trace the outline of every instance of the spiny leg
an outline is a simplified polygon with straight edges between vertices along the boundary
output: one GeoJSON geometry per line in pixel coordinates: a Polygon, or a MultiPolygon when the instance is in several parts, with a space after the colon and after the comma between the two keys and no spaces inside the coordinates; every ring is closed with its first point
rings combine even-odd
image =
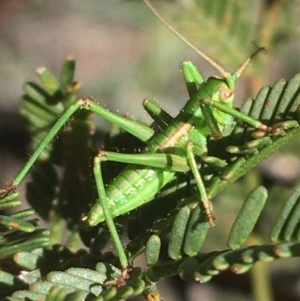
{"type": "Polygon", "coordinates": [[[129,119],[112,112],[100,105],[96,103],[89,99],[79,99],[64,112],[53,126],[45,137],[40,143],[37,148],[23,167],[14,179],[13,182],[8,185],[0,190],[0,196],[2,197],[12,192],[23,180],[27,174],[30,169],[47,146],[58,133],[61,129],[70,119],[77,110],[81,109],[85,109],[91,111],[105,119],[113,123],[126,131],[130,133],[137,138],[144,142],[149,140],[154,134],[154,130],[147,126],[141,123],[129,119]]]}
{"type": "MultiPolygon", "coordinates": [[[[185,172],[189,170],[188,166],[185,159],[179,156],[166,153],[144,154],[125,154],[112,152],[100,151],[98,155],[94,159],[94,172],[98,196],[98,200],[94,205],[85,219],[86,223],[92,226],[98,225],[99,221],[98,216],[100,207],[101,207],[104,218],[109,230],[115,246],[121,264],[122,274],[116,283],[119,286],[123,285],[128,277],[128,261],[114,222],[108,202],[101,169],[101,162],[106,161],[112,161],[133,164],[143,165],[149,167],[167,169],[174,172],[185,172]]],[[[137,207],[141,204],[137,204],[137,207]]]]}
{"type": "MultiPolygon", "coordinates": [[[[147,168],[160,169],[166,172],[170,172],[170,178],[172,178],[174,173],[179,172],[186,172],[190,169],[185,158],[175,155],[167,153],[153,153],[131,154],[127,154],[114,152],[104,151],[100,151],[99,153],[102,161],[110,161],[122,163],[133,164],[141,166],[146,166],[147,168]]],[[[98,200],[92,207],[88,214],[84,219],[89,226],[95,226],[103,221],[102,212],[102,207],[98,200]]],[[[136,208],[140,206],[145,203],[145,201],[134,203],[131,200],[125,203],[124,209],[117,208],[118,210],[114,216],[123,214],[136,208]]],[[[149,201],[152,196],[148,196],[149,201]]],[[[166,174],[163,180],[168,181],[165,179],[166,174]]]]}
{"type": "Polygon", "coordinates": [[[107,120],[111,122],[115,125],[121,128],[143,142],[147,141],[154,135],[154,130],[148,126],[144,124],[134,120],[124,117],[112,112],[100,105],[89,99],[83,99],[81,107],[82,108],[89,110],[107,120]]]}
{"type": "Polygon", "coordinates": [[[186,146],[187,155],[187,159],[189,164],[189,166],[192,172],[198,188],[203,206],[208,218],[210,224],[213,228],[215,226],[214,219],[215,221],[215,217],[213,213],[212,206],[211,202],[208,196],[206,188],[200,173],[196,162],[194,153],[193,148],[193,144],[192,142],[188,142],[186,146]]]}
{"type": "MultiPolygon", "coordinates": [[[[266,125],[260,121],[253,118],[241,112],[240,112],[233,108],[230,108],[219,102],[211,100],[212,99],[206,98],[205,99],[201,99],[200,102],[201,103],[205,104],[217,109],[222,112],[232,116],[233,117],[242,121],[258,130],[259,132],[266,133],[274,133],[274,131],[273,127],[270,127],[266,125]]],[[[279,130],[277,125],[276,129],[275,134],[279,134],[279,130]]]]}
{"type": "MultiPolygon", "coordinates": [[[[214,108],[223,113],[240,120],[256,129],[251,135],[254,139],[241,146],[229,146],[225,149],[230,153],[235,154],[253,154],[257,153],[259,149],[273,142],[269,135],[282,135],[286,129],[289,129],[298,126],[298,124],[295,120],[290,121],[282,122],[276,124],[272,126],[268,126],[258,120],[253,118],[230,107],[226,106],[221,102],[212,100],[212,99],[208,97],[199,100],[204,119],[206,124],[210,131],[211,136],[215,138],[220,138],[227,135],[231,133],[235,125],[234,121],[227,123],[225,128],[220,127],[218,122],[215,117],[213,111],[214,108]]],[[[231,91],[229,88],[228,92],[230,96],[231,91]]],[[[220,97],[221,100],[221,94],[220,97]]]]}
{"type": "MultiPolygon", "coordinates": [[[[122,128],[144,142],[148,140],[153,136],[154,132],[150,127],[135,121],[129,119],[112,112],[101,106],[89,99],[80,99],[66,110],[49,131],[49,132],[41,142],[30,158],[14,179],[12,183],[0,190],[0,198],[14,191],[16,188],[22,181],[32,166],[47,146],[69,120],[77,110],[82,109],[91,111],[122,128]]],[[[128,262],[123,248],[118,237],[114,224],[106,204],[104,195],[105,195],[104,185],[103,184],[101,170],[99,166],[100,158],[98,155],[95,159],[94,169],[97,185],[98,194],[102,196],[100,198],[101,208],[105,211],[107,223],[117,248],[121,264],[123,271],[127,270],[128,262]],[[102,202],[102,198],[105,200],[102,202]]],[[[126,279],[126,272],[123,272],[123,278],[126,279]]]]}
{"type": "Polygon", "coordinates": [[[297,127],[298,126],[298,122],[294,120],[285,121],[277,123],[271,126],[268,126],[260,121],[249,116],[232,108],[227,107],[223,104],[219,102],[214,101],[208,98],[200,99],[200,103],[204,103],[205,107],[202,108],[203,114],[207,124],[210,128],[213,137],[213,133],[217,133],[217,126],[211,124],[211,120],[215,120],[213,116],[208,116],[207,112],[210,112],[212,107],[217,109],[240,120],[256,129],[251,135],[255,139],[241,146],[229,146],[225,149],[230,153],[237,154],[252,154],[257,152],[257,150],[273,142],[272,141],[268,134],[276,136],[283,134],[285,130],[297,127]]]}
{"type": "Polygon", "coordinates": [[[101,158],[102,156],[100,152],[94,159],[94,168],[93,168],[96,184],[98,196],[98,200],[101,205],[107,226],[109,230],[115,246],[120,262],[122,272],[120,279],[118,279],[116,283],[118,286],[122,286],[125,282],[128,277],[128,261],[121,241],[115,225],[108,205],[107,198],[105,190],[101,168],[101,158]]]}

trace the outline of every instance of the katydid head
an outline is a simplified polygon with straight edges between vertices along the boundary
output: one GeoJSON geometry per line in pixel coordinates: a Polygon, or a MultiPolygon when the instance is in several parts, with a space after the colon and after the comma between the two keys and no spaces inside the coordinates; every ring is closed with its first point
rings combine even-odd
{"type": "Polygon", "coordinates": [[[221,102],[229,106],[233,106],[234,96],[234,88],[231,88],[228,84],[227,80],[222,78],[210,77],[207,81],[205,85],[205,90],[212,100],[217,102],[221,102]]]}

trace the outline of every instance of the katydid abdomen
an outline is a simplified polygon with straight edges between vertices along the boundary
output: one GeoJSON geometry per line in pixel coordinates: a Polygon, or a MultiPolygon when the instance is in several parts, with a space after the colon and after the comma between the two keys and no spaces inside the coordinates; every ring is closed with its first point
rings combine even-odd
{"type": "MultiPolygon", "coordinates": [[[[148,202],[169,182],[173,179],[176,173],[173,169],[176,168],[183,171],[189,170],[185,157],[178,163],[174,163],[170,162],[162,168],[157,168],[134,164],[130,165],[113,180],[106,188],[105,194],[111,215],[114,217],[127,213],[148,202]]],[[[163,132],[159,133],[153,137],[143,153],[145,157],[146,162],[150,163],[147,157],[148,153],[151,157],[154,152],[167,158],[169,157],[168,148],[172,147],[173,153],[176,146],[178,154],[184,154],[185,152],[181,144],[185,145],[188,135],[188,131],[192,128],[189,124],[179,126],[171,125],[163,132]],[[178,126],[182,129],[178,132],[178,126]],[[169,131],[170,135],[167,134],[169,131]]],[[[105,220],[101,205],[97,202],[90,212],[88,222],[91,226],[96,225],[105,220]]],[[[107,153],[104,151],[102,156],[106,156],[107,153]]]]}
{"type": "MultiPolygon", "coordinates": [[[[138,166],[133,166],[125,170],[108,186],[106,191],[108,204],[112,215],[114,217],[118,216],[131,211],[151,200],[175,175],[175,172],[170,172],[159,169],[149,169],[138,166]]],[[[98,222],[104,221],[103,213],[98,211],[98,222]]]]}

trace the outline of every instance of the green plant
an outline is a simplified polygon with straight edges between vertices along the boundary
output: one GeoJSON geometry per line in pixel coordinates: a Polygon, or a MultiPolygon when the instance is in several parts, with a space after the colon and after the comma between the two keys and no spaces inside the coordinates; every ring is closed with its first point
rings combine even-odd
{"type": "MultiPolygon", "coordinates": [[[[178,275],[186,280],[194,279],[204,282],[224,270],[231,268],[240,273],[247,271],[258,260],[272,260],[276,258],[298,256],[298,224],[297,207],[299,195],[298,187],[286,201],[282,212],[278,217],[271,234],[272,243],[257,245],[241,246],[249,236],[267,198],[267,191],[262,186],[252,192],[238,216],[229,236],[228,243],[232,250],[198,252],[209,229],[206,218],[198,205],[198,196],[194,191],[195,183],[189,174],[179,176],[160,191],[153,201],[134,212],[116,219],[117,227],[129,236],[128,255],[130,260],[145,250],[148,270],[138,268],[130,274],[130,279],[120,288],[113,285],[109,286],[106,282],[119,279],[118,258],[103,249],[110,237],[105,225],[89,229],[82,226],[81,215],[86,212],[91,200],[95,198],[94,181],[90,171],[91,159],[95,154],[93,128],[88,112],[80,111],[55,141],[42,155],[32,174],[32,180],[28,185],[27,196],[30,204],[40,216],[49,221],[50,234],[46,231],[36,230],[37,220],[23,221],[34,212],[29,210],[9,215],[2,215],[2,245],[0,250],[3,268],[1,275],[3,292],[8,294],[19,289],[24,290],[15,293],[11,300],[29,299],[62,300],[117,300],[144,293],[147,299],[156,300],[160,297],[154,283],[164,276],[178,275]],[[171,232],[171,236],[168,245],[168,259],[160,258],[161,238],[171,232]],[[62,241],[61,234],[65,223],[69,231],[66,244],[62,241]],[[89,247],[89,251],[81,250],[81,242],[89,247]],[[19,273],[26,269],[29,274],[19,273]],[[64,171],[57,172],[57,166],[64,171]]],[[[217,140],[208,141],[208,153],[225,161],[229,165],[224,169],[222,165],[218,170],[199,162],[209,194],[213,197],[256,165],[263,159],[299,134],[299,128],[288,129],[275,136],[266,135],[267,144],[261,150],[256,143],[243,149],[241,154],[230,155],[225,149],[231,146],[253,143],[251,128],[238,124],[230,136],[217,140]]],[[[63,65],[62,76],[59,82],[47,69],[39,69],[41,86],[31,83],[25,84],[22,112],[26,117],[33,136],[32,149],[45,137],[50,127],[72,102],[76,100],[79,84],[72,81],[76,62],[69,57],[63,65]]],[[[271,88],[265,86],[254,100],[248,99],[241,109],[243,113],[270,125],[298,120],[300,79],[297,75],[290,81],[280,80],[271,88]]],[[[119,143],[125,134],[125,148],[142,147],[138,141],[129,141],[126,133],[116,127],[105,139],[104,149],[123,149],[119,143]]],[[[20,204],[17,191],[10,185],[0,192],[2,209],[12,208],[20,204]]],[[[112,172],[110,163],[106,166],[104,179],[114,178],[122,167],[116,164],[116,171],[112,172]]],[[[230,148],[231,154],[242,149],[230,148]]]]}

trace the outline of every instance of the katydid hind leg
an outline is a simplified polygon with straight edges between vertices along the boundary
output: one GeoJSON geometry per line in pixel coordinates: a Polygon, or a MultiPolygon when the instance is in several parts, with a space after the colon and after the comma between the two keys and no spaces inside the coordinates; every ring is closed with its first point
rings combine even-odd
{"type": "Polygon", "coordinates": [[[100,151],[98,155],[94,159],[94,172],[98,196],[97,200],[88,214],[85,220],[88,225],[94,226],[99,223],[99,218],[97,212],[103,212],[104,218],[109,230],[115,246],[121,264],[122,274],[116,285],[118,286],[124,282],[128,275],[128,260],[120,238],[115,225],[113,219],[108,202],[101,169],[101,162],[106,161],[113,161],[131,164],[138,164],[149,167],[165,169],[171,162],[170,169],[175,172],[185,172],[189,170],[189,166],[186,164],[186,160],[182,157],[170,154],[159,153],[141,154],[124,154],[104,151],[100,151]]]}
{"type": "Polygon", "coordinates": [[[180,156],[169,153],[150,153],[132,154],[122,153],[107,151],[99,151],[99,157],[101,157],[101,161],[111,161],[115,162],[145,166],[151,168],[156,168],[161,169],[172,172],[185,172],[189,171],[189,167],[187,163],[186,159],[180,156]]]}
{"type": "MultiPolygon", "coordinates": [[[[97,155],[94,159],[94,168],[93,168],[98,196],[98,202],[100,203],[105,219],[105,221],[109,230],[119,258],[122,271],[120,278],[116,282],[116,286],[122,286],[128,277],[128,268],[129,266],[127,257],[119,235],[115,226],[112,215],[111,215],[108,203],[104,184],[103,179],[101,168],[101,156],[97,155]]],[[[91,211],[91,215],[97,208],[97,203],[95,208],[95,205],[91,211]]],[[[91,216],[87,217],[91,219],[91,216]]]]}
{"type": "Polygon", "coordinates": [[[40,143],[37,148],[23,167],[19,172],[10,185],[0,190],[0,196],[3,196],[12,192],[23,180],[33,165],[47,146],[58,133],[65,124],[69,121],[71,117],[76,111],[80,109],[84,109],[93,112],[98,115],[120,127],[133,135],[137,138],[144,142],[149,140],[154,134],[154,130],[147,126],[143,124],[129,119],[125,117],[119,115],[108,110],[102,106],[96,103],[89,99],[80,99],[72,105],[65,111],[51,128],[48,133],[40,143]]]}

